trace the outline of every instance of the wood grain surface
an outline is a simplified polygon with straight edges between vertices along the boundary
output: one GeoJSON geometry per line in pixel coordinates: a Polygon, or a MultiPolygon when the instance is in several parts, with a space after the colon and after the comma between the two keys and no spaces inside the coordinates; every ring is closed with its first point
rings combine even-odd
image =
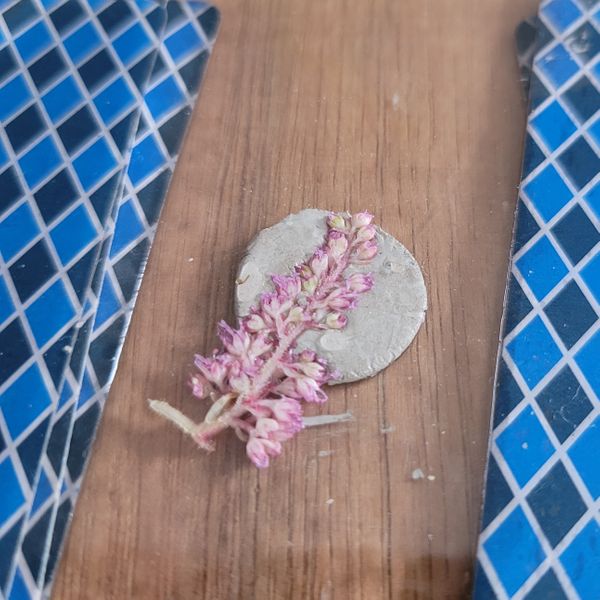
{"type": "Polygon", "coordinates": [[[200,99],[166,205],[112,391],[109,398],[54,589],[55,600],[152,600],[462,598],[469,595],[480,511],[495,359],[525,120],[513,44],[514,26],[536,9],[536,0],[221,0],[222,25],[200,99]],[[284,454],[264,473],[251,466],[236,438],[223,436],[214,455],[206,455],[147,408],[146,398],[166,398],[189,414],[200,416],[203,410],[184,385],[194,351],[207,352],[215,345],[215,321],[231,317],[234,274],[243,249],[259,230],[304,207],[373,211],[378,223],[409,247],[424,269],[429,295],[429,315],[414,343],[398,361],[373,380],[335,388],[322,412],[353,412],[354,422],[307,430],[286,445],[284,454]],[[433,478],[412,480],[416,467],[433,478]]]}

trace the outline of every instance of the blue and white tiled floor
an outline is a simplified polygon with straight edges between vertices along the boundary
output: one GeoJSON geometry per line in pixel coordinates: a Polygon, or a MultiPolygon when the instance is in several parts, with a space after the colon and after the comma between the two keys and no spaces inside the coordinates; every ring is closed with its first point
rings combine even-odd
{"type": "Polygon", "coordinates": [[[0,505],[0,598],[34,598],[47,593],[102,407],[110,385],[160,211],[218,23],[218,12],[202,2],[156,4],[150,0],[54,0],[0,1],[0,175],[0,407],[0,481],[4,482],[0,505]]]}
{"type": "Polygon", "coordinates": [[[474,599],[499,598],[524,598],[531,600],[574,598],[600,599],[600,400],[600,3],[595,0],[549,0],[541,3],[538,26],[538,49],[531,74],[530,105],[523,170],[496,385],[492,430],[474,599]]]}

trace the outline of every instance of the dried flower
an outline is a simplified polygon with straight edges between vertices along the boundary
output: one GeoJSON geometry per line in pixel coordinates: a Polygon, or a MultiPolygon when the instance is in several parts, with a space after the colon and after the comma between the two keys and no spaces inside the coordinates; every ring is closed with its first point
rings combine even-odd
{"type": "Polygon", "coordinates": [[[224,350],[214,352],[211,357],[196,356],[194,363],[198,371],[189,378],[193,395],[200,399],[208,398],[213,402],[203,422],[196,424],[165,402],[151,401],[151,407],[183,429],[204,449],[213,450],[216,435],[230,426],[246,444],[247,455],[258,468],[267,467],[271,458],[281,454],[281,443],[289,439],[302,429],[302,402],[324,403],[328,398],[321,387],[339,376],[311,350],[296,351],[296,342],[303,333],[312,329],[343,329],[349,321],[346,312],[355,307],[359,296],[374,287],[371,274],[356,273],[347,275],[346,270],[351,264],[362,265],[370,262],[377,253],[376,233],[371,214],[363,212],[351,216],[332,214],[327,217],[328,230],[324,242],[305,263],[297,266],[292,274],[272,276],[273,291],[264,293],[249,315],[241,319],[239,329],[234,329],[224,322],[218,323],[218,334],[224,350]]]}

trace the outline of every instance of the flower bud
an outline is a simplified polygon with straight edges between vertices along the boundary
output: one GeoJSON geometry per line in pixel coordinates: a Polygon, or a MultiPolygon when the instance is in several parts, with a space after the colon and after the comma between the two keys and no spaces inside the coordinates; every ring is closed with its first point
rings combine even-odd
{"type": "Polygon", "coordinates": [[[300,291],[301,282],[299,277],[296,275],[290,276],[272,275],[272,280],[277,292],[289,298],[294,298],[300,291]]]}
{"type": "Polygon", "coordinates": [[[303,321],[304,311],[300,306],[296,306],[290,310],[287,317],[287,321],[297,323],[303,321]]]}
{"type": "Polygon", "coordinates": [[[192,394],[198,398],[203,399],[206,395],[205,386],[202,381],[198,376],[192,375],[190,379],[190,383],[192,390],[192,394]]]}
{"type": "Polygon", "coordinates": [[[357,228],[366,226],[371,224],[374,216],[367,212],[361,212],[352,215],[351,222],[353,228],[357,228]]]}
{"type": "Polygon", "coordinates": [[[358,229],[354,238],[355,242],[358,243],[364,242],[372,240],[375,236],[376,230],[374,225],[368,225],[358,229]]]}
{"type": "Polygon", "coordinates": [[[298,358],[301,362],[311,362],[315,360],[316,360],[317,356],[315,352],[309,349],[306,349],[299,353],[298,358]]]}
{"type": "Polygon", "coordinates": [[[298,273],[303,279],[307,279],[313,276],[313,272],[311,268],[306,264],[302,264],[301,266],[297,267],[297,271],[298,273]]]}
{"type": "Polygon", "coordinates": [[[302,283],[302,291],[303,291],[308,294],[313,294],[317,286],[317,278],[315,277],[311,277],[310,279],[306,280],[302,283]]]}
{"type": "Polygon", "coordinates": [[[310,266],[315,276],[318,278],[326,271],[328,264],[328,258],[326,254],[321,250],[317,250],[314,255],[310,263],[310,266]]]}
{"type": "Polygon", "coordinates": [[[325,322],[328,328],[337,330],[342,329],[346,326],[347,322],[347,317],[340,313],[330,313],[326,318],[325,322]]]}
{"type": "Polygon", "coordinates": [[[359,293],[363,293],[370,290],[373,286],[373,279],[371,275],[359,273],[356,273],[350,276],[349,276],[346,282],[347,286],[351,291],[359,293]]]}
{"type": "Polygon", "coordinates": [[[377,252],[377,243],[371,241],[361,243],[356,249],[354,256],[355,261],[358,262],[366,263],[373,259],[377,252]]]}
{"type": "Polygon", "coordinates": [[[346,237],[338,232],[335,231],[330,233],[327,245],[332,256],[337,259],[343,255],[346,251],[348,247],[348,241],[346,237]]]}
{"type": "Polygon", "coordinates": [[[266,324],[263,318],[257,314],[251,314],[245,319],[243,323],[246,329],[251,332],[257,332],[262,330],[266,328],[266,324]]]}
{"type": "Polygon", "coordinates": [[[250,437],[246,445],[246,452],[249,459],[259,468],[265,468],[269,466],[269,457],[261,440],[255,437],[250,437]]]}
{"type": "Polygon", "coordinates": [[[328,216],[327,220],[327,224],[330,229],[341,231],[347,231],[347,224],[345,218],[341,214],[337,213],[333,213],[328,216]]]}

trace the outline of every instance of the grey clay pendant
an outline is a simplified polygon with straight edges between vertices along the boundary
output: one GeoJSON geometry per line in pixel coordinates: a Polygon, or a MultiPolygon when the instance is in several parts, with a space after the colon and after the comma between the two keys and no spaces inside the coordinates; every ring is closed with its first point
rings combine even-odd
{"type": "MultiPolygon", "coordinates": [[[[375,282],[372,290],[360,297],[357,307],[348,314],[349,322],[344,330],[308,331],[299,339],[298,348],[311,348],[341,372],[342,378],[335,383],[346,383],[375,375],[400,356],[414,338],[424,319],[427,306],[426,288],[419,265],[405,247],[391,235],[377,227],[378,254],[371,263],[363,267],[351,268],[349,272],[371,272],[375,282]]],[[[237,316],[245,316],[257,301],[261,293],[272,289],[270,274],[289,274],[294,266],[306,260],[324,240],[328,210],[307,209],[290,215],[275,225],[260,232],[250,245],[240,264],[235,292],[235,308],[237,316]]]]}

